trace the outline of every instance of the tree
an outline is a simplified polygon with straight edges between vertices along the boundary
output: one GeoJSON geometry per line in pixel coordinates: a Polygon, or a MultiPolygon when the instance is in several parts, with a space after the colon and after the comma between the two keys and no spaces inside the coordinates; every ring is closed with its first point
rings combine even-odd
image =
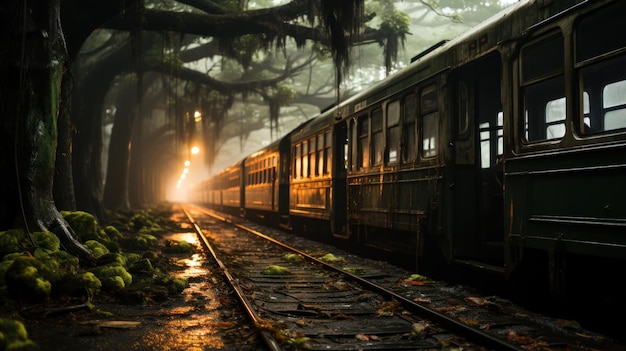
{"type": "Polygon", "coordinates": [[[61,239],[62,246],[72,254],[90,262],[93,258],[91,252],[83,247],[75,238],[74,233],[57,210],[53,199],[52,190],[57,140],[57,118],[62,105],[60,100],[64,74],[67,69],[67,54],[60,22],[60,1],[42,2],[5,1],[0,7],[0,14],[4,46],[0,61],[3,79],[0,85],[0,93],[4,100],[0,108],[1,123],[0,134],[2,141],[0,152],[2,156],[0,162],[7,175],[0,184],[2,199],[1,207],[2,218],[0,226],[3,230],[15,226],[21,226],[30,231],[52,231],[61,239]]]}
{"type": "MultiPolygon", "coordinates": [[[[0,227],[4,229],[21,225],[27,229],[52,231],[59,236],[65,249],[88,262],[93,260],[91,253],[76,240],[74,234],[57,210],[53,197],[53,184],[58,136],[57,123],[59,117],[65,117],[64,106],[68,106],[69,96],[62,94],[64,81],[71,78],[69,66],[75,58],[89,32],[105,23],[133,30],[135,34],[142,30],[163,30],[164,23],[171,30],[207,35],[227,32],[232,37],[255,33],[264,33],[267,43],[282,43],[286,35],[290,35],[300,42],[311,39],[330,42],[338,67],[347,67],[347,39],[358,30],[362,2],[346,2],[320,1],[317,13],[324,27],[297,26],[291,22],[309,12],[312,1],[294,1],[270,10],[259,10],[248,13],[232,13],[207,1],[181,1],[199,6],[206,13],[201,15],[190,12],[166,12],[144,9],[144,2],[139,0],[101,1],[63,0],[64,23],[61,28],[61,0],[27,2],[19,0],[9,0],[0,5],[4,51],[0,61],[3,77],[0,88],[5,103],[0,108],[2,141],[0,165],[6,170],[11,170],[0,186],[2,215],[0,227]],[[323,29],[332,33],[328,37],[323,29]]],[[[139,62],[135,61],[132,68],[139,77],[138,83],[141,88],[142,72],[138,72],[139,62]]],[[[136,52],[142,48],[136,36],[131,48],[136,52]]],[[[180,75],[185,71],[177,70],[180,75]]]]}

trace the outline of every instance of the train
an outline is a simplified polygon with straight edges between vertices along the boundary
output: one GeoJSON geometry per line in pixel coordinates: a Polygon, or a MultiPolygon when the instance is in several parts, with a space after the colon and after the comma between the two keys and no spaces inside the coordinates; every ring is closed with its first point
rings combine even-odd
{"type": "MultiPolygon", "coordinates": [[[[366,90],[329,107],[264,148],[192,187],[189,200],[237,215],[257,218],[287,229],[326,235],[329,239],[374,247],[414,258],[415,268],[464,266],[496,274],[524,286],[531,282],[542,282],[553,297],[565,296],[582,277],[593,277],[594,281],[622,282],[626,276],[626,62],[626,1],[533,0],[517,2],[454,40],[443,41],[414,57],[409,65],[366,90]]],[[[624,297],[623,283],[614,286],[624,297]]]]}

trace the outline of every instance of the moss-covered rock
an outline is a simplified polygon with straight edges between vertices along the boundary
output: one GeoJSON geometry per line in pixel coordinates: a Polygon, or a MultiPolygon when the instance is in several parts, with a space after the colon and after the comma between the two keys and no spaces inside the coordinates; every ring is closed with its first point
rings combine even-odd
{"type": "Polygon", "coordinates": [[[34,232],[31,234],[31,238],[35,245],[37,247],[51,251],[56,251],[60,250],[60,240],[54,233],[46,231],[40,232],[34,232]]]}
{"type": "Polygon", "coordinates": [[[21,243],[25,242],[26,236],[22,229],[11,229],[9,230],[0,232],[0,257],[12,253],[17,252],[23,249],[21,243]]]}
{"type": "Polygon", "coordinates": [[[101,281],[103,290],[114,291],[123,288],[132,284],[133,278],[131,274],[121,265],[108,265],[104,266],[96,267],[90,270],[97,278],[101,281]]]}
{"type": "Polygon", "coordinates": [[[120,242],[123,248],[130,250],[145,250],[150,249],[156,246],[159,240],[154,236],[150,234],[146,233],[139,233],[139,234],[126,237],[122,238],[120,242]]]}
{"type": "Polygon", "coordinates": [[[15,259],[5,273],[5,281],[7,286],[7,290],[11,297],[17,300],[34,303],[40,303],[45,301],[50,295],[52,286],[51,282],[44,277],[41,272],[42,264],[33,257],[22,256],[15,259]]]}
{"type": "Polygon", "coordinates": [[[173,240],[167,240],[165,244],[165,252],[169,253],[178,254],[186,254],[191,253],[194,251],[195,247],[194,245],[186,241],[182,240],[183,241],[173,240]]]}
{"type": "Polygon", "coordinates": [[[102,237],[96,218],[92,214],[82,211],[60,211],[61,214],[72,228],[76,234],[79,241],[83,242],[90,240],[107,239],[102,237]]]}
{"type": "Polygon", "coordinates": [[[33,351],[40,350],[40,347],[33,341],[28,338],[27,330],[21,322],[13,319],[0,318],[0,350],[13,351],[33,351]]]}
{"type": "Polygon", "coordinates": [[[53,287],[58,295],[73,296],[93,296],[97,294],[102,287],[102,282],[91,272],[83,272],[85,273],[70,274],[66,274],[59,282],[55,283],[53,287]]]}
{"type": "Polygon", "coordinates": [[[91,251],[93,255],[97,258],[99,258],[109,253],[109,251],[107,247],[98,241],[94,240],[89,240],[84,243],[85,247],[91,251]]]}

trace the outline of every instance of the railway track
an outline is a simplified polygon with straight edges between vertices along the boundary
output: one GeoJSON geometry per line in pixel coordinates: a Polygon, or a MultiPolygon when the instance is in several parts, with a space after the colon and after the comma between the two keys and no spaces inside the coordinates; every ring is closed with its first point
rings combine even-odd
{"type": "Polygon", "coordinates": [[[550,324],[536,316],[506,313],[506,303],[498,302],[494,297],[484,298],[472,296],[461,297],[455,290],[440,283],[409,279],[398,285],[398,276],[379,265],[357,266],[350,267],[342,258],[318,251],[311,253],[301,251],[251,228],[197,207],[184,207],[184,211],[203,243],[221,269],[270,350],[301,349],[328,350],[440,350],[445,348],[471,350],[580,350],[609,349],[605,340],[587,333],[572,331],[562,326],[550,324]]]}

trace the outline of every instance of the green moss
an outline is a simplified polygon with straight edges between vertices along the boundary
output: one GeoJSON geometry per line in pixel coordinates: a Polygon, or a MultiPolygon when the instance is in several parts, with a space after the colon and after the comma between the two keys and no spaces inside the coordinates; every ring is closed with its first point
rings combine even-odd
{"type": "Polygon", "coordinates": [[[107,247],[98,241],[94,240],[89,240],[84,243],[85,247],[90,250],[95,257],[98,258],[109,253],[109,251],[107,247]]]}
{"type": "Polygon", "coordinates": [[[79,266],[79,261],[78,257],[74,256],[67,252],[59,250],[54,252],[48,253],[49,257],[57,261],[59,269],[66,271],[71,273],[76,272],[79,266]]]}
{"type": "Polygon", "coordinates": [[[329,263],[333,263],[342,262],[346,261],[344,259],[340,257],[336,257],[335,255],[331,253],[327,253],[327,254],[319,258],[320,260],[329,263]]]}
{"type": "Polygon", "coordinates": [[[288,268],[276,265],[268,265],[262,272],[262,274],[267,275],[283,275],[290,274],[290,272],[288,268]]]}
{"type": "Polygon", "coordinates": [[[186,280],[177,278],[173,278],[169,280],[168,280],[165,286],[166,286],[170,295],[180,294],[181,292],[189,286],[188,282],[186,280]]]}
{"type": "Polygon", "coordinates": [[[122,238],[122,235],[117,228],[111,225],[108,225],[103,228],[104,233],[109,239],[113,241],[117,241],[122,238]]]}
{"type": "Polygon", "coordinates": [[[108,265],[94,268],[90,271],[100,280],[102,284],[102,288],[107,290],[114,289],[123,288],[128,285],[132,284],[132,276],[123,266],[119,265],[108,265]]]}
{"type": "Polygon", "coordinates": [[[28,338],[27,331],[23,324],[19,321],[11,319],[0,318],[0,350],[18,350],[22,351],[33,350],[40,350],[39,346],[34,342],[28,338]]]}
{"type": "Polygon", "coordinates": [[[70,274],[66,274],[62,280],[54,285],[56,292],[60,295],[79,296],[83,296],[86,294],[93,295],[99,292],[102,287],[102,283],[92,272],[83,272],[85,273],[70,274]]]}
{"type": "Polygon", "coordinates": [[[298,254],[292,253],[288,253],[283,256],[283,260],[287,262],[294,263],[302,262],[303,260],[302,256],[298,254]]]}
{"type": "Polygon", "coordinates": [[[60,211],[61,214],[69,224],[75,232],[77,236],[79,241],[83,242],[90,240],[103,239],[100,235],[98,224],[94,216],[89,213],[82,211],[60,211]]]}
{"type": "Polygon", "coordinates": [[[17,252],[22,249],[20,245],[26,238],[23,229],[13,229],[9,230],[0,232],[0,256],[3,256],[7,254],[17,252]]]}
{"type": "Polygon", "coordinates": [[[126,266],[129,266],[138,261],[142,258],[142,255],[135,253],[122,253],[126,260],[126,266]]]}
{"type": "Polygon", "coordinates": [[[157,245],[158,239],[154,236],[150,234],[145,233],[141,233],[136,235],[128,237],[123,238],[121,241],[122,247],[133,250],[142,250],[149,249],[157,245]]]}
{"type": "Polygon", "coordinates": [[[103,288],[109,291],[114,291],[125,288],[127,284],[126,285],[122,277],[118,276],[114,276],[112,277],[105,277],[101,279],[102,285],[103,288]]]}
{"type": "Polygon", "coordinates": [[[187,241],[167,240],[165,246],[165,251],[168,253],[190,253],[194,251],[195,246],[187,241]]]}
{"type": "Polygon", "coordinates": [[[98,265],[103,265],[114,264],[124,266],[126,267],[128,262],[127,258],[124,254],[118,253],[108,253],[103,255],[98,258],[98,265]]]}
{"type": "Polygon", "coordinates": [[[143,274],[152,275],[154,271],[154,268],[150,260],[145,258],[143,258],[129,266],[129,271],[133,273],[134,274],[143,274]]]}
{"type": "Polygon", "coordinates": [[[37,247],[51,251],[58,251],[60,248],[60,240],[54,233],[46,231],[41,232],[35,232],[31,234],[31,238],[37,247]]]}
{"type": "Polygon", "coordinates": [[[43,265],[32,257],[23,256],[16,258],[6,271],[5,276],[5,280],[9,294],[15,299],[36,303],[43,302],[50,296],[51,288],[51,282],[44,278],[40,269],[43,265]]]}

